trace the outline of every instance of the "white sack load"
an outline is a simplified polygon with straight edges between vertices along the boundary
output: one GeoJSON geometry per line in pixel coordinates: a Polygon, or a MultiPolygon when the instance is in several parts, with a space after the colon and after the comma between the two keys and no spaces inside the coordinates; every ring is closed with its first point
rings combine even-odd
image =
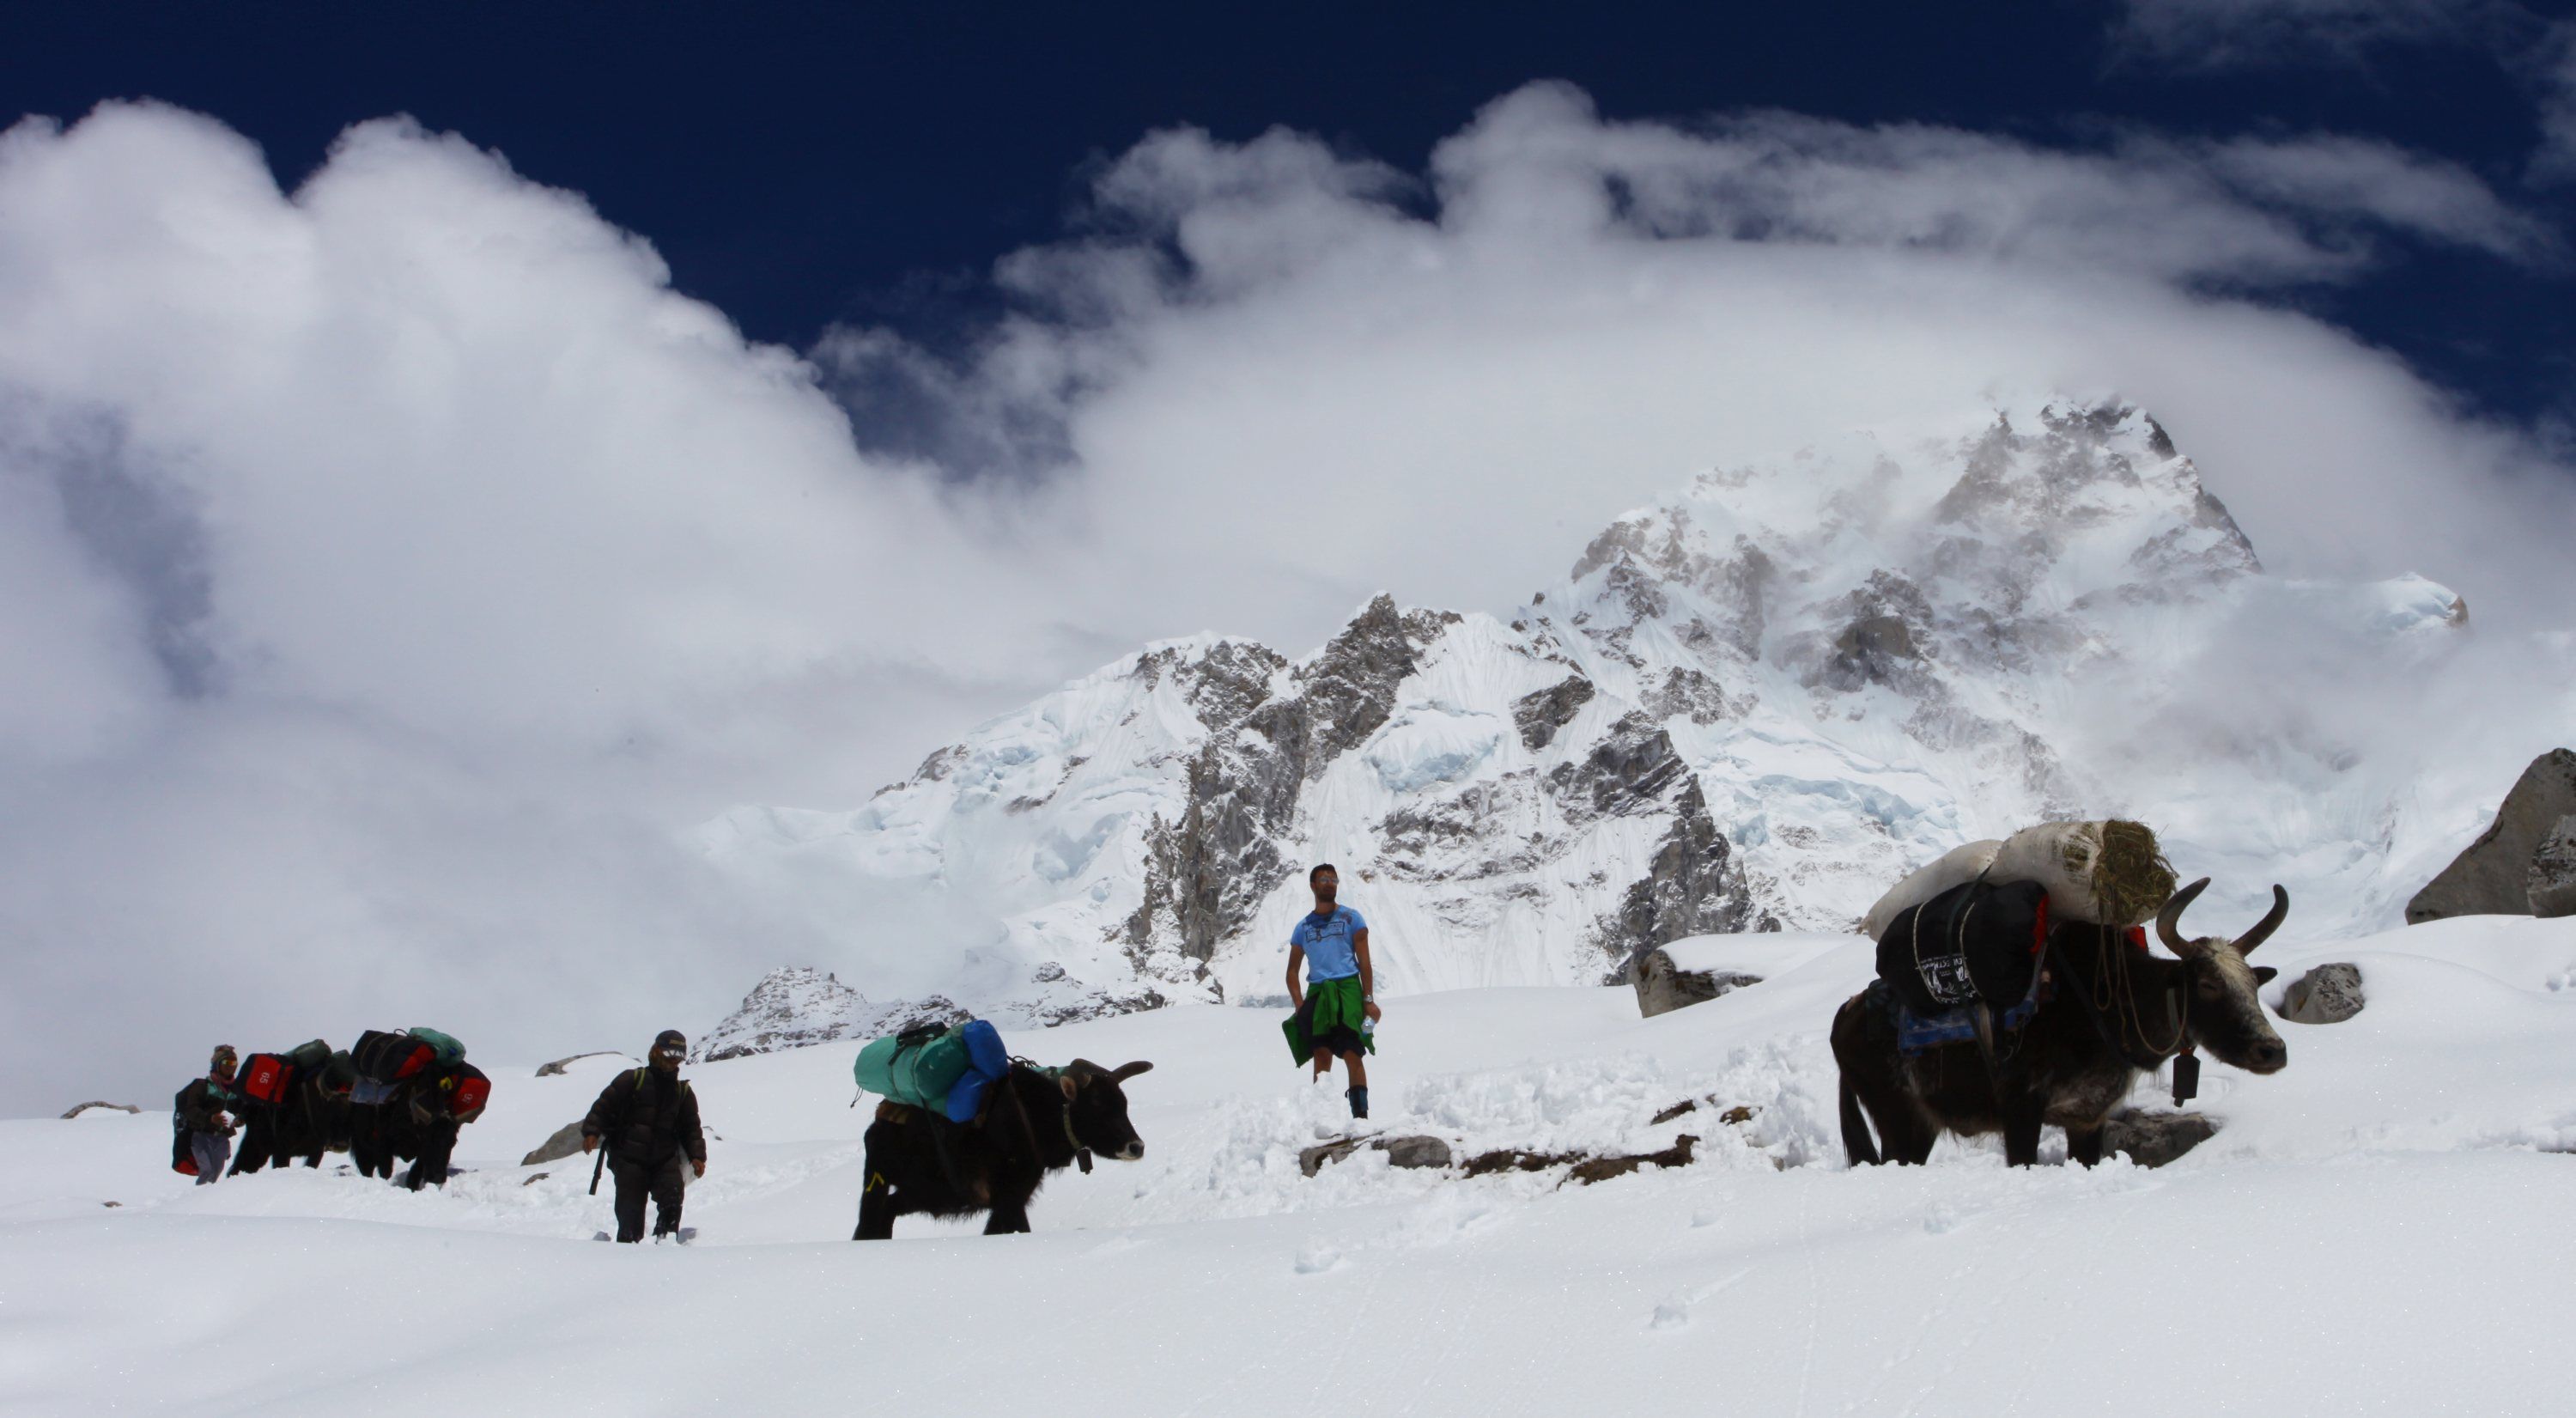
{"type": "Polygon", "coordinates": [[[2059,918],[2123,927],[2141,925],[2156,914],[2172,894],[2177,882],[2150,829],[2140,823],[2113,820],[2044,823],[2008,837],[1987,868],[1993,881],[2028,880],[2041,883],[2048,890],[2051,912],[2059,918]]]}
{"type": "Polygon", "coordinates": [[[1873,940],[1880,939],[1899,914],[1950,889],[1971,881],[1985,872],[2005,845],[2002,840],[1983,840],[1958,847],[1906,877],[1877,901],[1864,918],[1863,931],[1873,940]]]}

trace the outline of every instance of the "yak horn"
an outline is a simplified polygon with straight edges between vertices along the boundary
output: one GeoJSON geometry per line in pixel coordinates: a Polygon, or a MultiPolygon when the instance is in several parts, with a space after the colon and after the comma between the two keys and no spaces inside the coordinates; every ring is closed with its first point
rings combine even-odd
{"type": "Polygon", "coordinates": [[[2236,946],[2240,954],[2249,954],[2273,934],[2286,918],[2289,902],[2286,891],[2277,883],[2273,885],[2274,903],[2270,910],[2255,926],[2236,941],[2236,946]]]}
{"type": "Polygon", "coordinates": [[[2175,893],[2157,913],[2155,924],[2159,938],[2177,957],[2188,958],[2197,953],[2196,942],[2183,938],[2178,929],[2178,922],[2182,913],[2210,883],[2210,878],[2204,877],[2185,886],[2175,893]]]}
{"type": "Polygon", "coordinates": [[[1152,1062],[1139,1060],[1127,1063],[1109,1074],[1110,1082],[1121,1083],[1127,1079],[1151,1070],[1153,1066],[1152,1062]]]}

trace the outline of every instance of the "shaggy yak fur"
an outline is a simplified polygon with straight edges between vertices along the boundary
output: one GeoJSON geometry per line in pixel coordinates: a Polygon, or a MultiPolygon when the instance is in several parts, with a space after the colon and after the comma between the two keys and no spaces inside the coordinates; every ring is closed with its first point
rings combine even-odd
{"type": "Polygon", "coordinates": [[[334,1093],[325,1087],[325,1071],[318,1069],[300,1070],[290,1082],[287,1097],[275,1106],[245,1097],[236,1111],[243,1124],[243,1136],[230,1172],[234,1175],[255,1172],[272,1163],[281,1169],[300,1157],[307,1167],[318,1167],[326,1152],[351,1149],[351,1111],[345,1093],[334,1093]]]}
{"type": "Polygon", "coordinates": [[[1126,1162],[1142,1158],[1145,1148],[1130,1123],[1122,1083],[1153,1066],[1138,1060],[1111,1071],[1077,1058],[1057,1078],[1017,1060],[989,1095],[981,1117],[963,1126],[919,1109],[883,1108],[864,1136],[866,1178],[854,1240],[890,1239],[896,1217],[919,1212],[949,1218],[989,1212],[985,1235],[1030,1231],[1027,1206],[1047,1175],[1079,1161],[1087,1172],[1091,1153],[1126,1162]]]}
{"type": "Polygon", "coordinates": [[[362,1175],[393,1178],[396,1161],[412,1161],[398,1183],[414,1192],[429,1184],[443,1185],[449,1175],[453,1152],[463,1123],[473,1119],[451,1116],[445,1105],[445,1093],[438,1085],[442,1078],[484,1077],[472,1064],[460,1064],[446,1070],[434,1070],[403,1081],[394,1097],[384,1104],[351,1106],[351,1154],[362,1175]]]}
{"type": "Polygon", "coordinates": [[[2156,956],[2128,944],[2122,931],[2065,921],[2050,929],[2046,955],[2055,990],[2019,1033],[1994,1036],[1991,1060],[1977,1041],[1942,1045],[1911,1056],[1901,1053],[1883,985],[1846,1000],[1835,1017],[1830,1040],[1840,1071],[1839,1113],[1846,1152],[1851,1164],[1924,1163],[1943,1130],[1967,1136],[2001,1131],[2009,1165],[2033,1165],[2044,1123],[2064,1129],[2069,1158],[2090,1167],[2103,1157],[2102,1125],[2139,1076],[2192,1045],[2252,1074],[2274,1073],[2287,1064],[2287,1047],[2266,1018],[2257,990],[2277,972],[2244,961],[2285,919],[2289,897],[2275,884],[2272,910],[2244,936],[2184,938],[2178,931],[2179,915],[2209,883],[2206,877],[2176,892],[2156,917],[2157,934],[2175,958],[2156,956]]]}

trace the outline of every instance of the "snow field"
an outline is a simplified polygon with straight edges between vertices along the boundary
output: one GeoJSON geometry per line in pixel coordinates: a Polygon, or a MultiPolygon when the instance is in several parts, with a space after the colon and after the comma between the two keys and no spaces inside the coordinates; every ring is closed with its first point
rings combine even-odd
{"type": "Polygon", "coordinates": [[[2338,1026],[2284,1025],[2290,1068],[2260,1080],[2211,1064],[2200,1104],[2224,1130],[2173,1167],[2006,1170],[1993,1146],[1945,1142],[1928,1169],[1842,1167],[1825,1033],[1834,1005],[1867,977],[1868,944],[1855,937],[1709,937],[1676,952],[1767,977],[1718,1001],[1642,1021],[1625,989],[1504,988],[1390,1001],[1367,1131],[1437,1134],[1457,1149],[1652,1151],[1686,1131],[1704,1140],[1692,1166],[1567,1187],[1559,1170],[1462,1180],[1362,1154],[1303,1178],[1297,1151],[1350,1130],[1339,1087],[1306,1084],[1267,1011],[1187,1006],[1009,1038],[1043,1062],[1155,1060],[1129,1087],[1147,1158],[1052,1180],[1023,1238],[906,1218],[893,1244],[848,1244],[861,1173],[846,1044],[736,1060],[692,1070],[716,1142],[688,1212],[705,1237],[692,1249],[590,1245],[609,1213],[581,1157],[524,1169],[515,1158],[582,1110],[622,1061],[585,1059],[560,1079],[486,1064],[501,1086],[458,1150],[468,1173],[418,1196],[322,1168],[195,1188],[167,1172],[167,1122],[157,1114],[0,1122],[0,1412],[813,1413],[914,1402],[1029,1413],[1303,1413],[1337,1405],[1418,1414],[1701,1411],[1780,1413],[2562,1412],[2564,1323],[2576,1285],[2576,1069],[2576,922],[2485,918],[2262,954],[2289,979],[2321,959],[2361,964],[2369,1008],[2338,1026]],[[1658,1126],[1654,1113],[1694,1096],[1715,1101],[1658,1126]]]}

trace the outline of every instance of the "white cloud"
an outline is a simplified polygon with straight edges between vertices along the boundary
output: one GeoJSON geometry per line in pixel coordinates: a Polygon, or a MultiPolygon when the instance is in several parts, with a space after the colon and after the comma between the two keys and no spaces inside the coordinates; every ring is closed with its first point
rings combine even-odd
{"type": "Polygon", "coordinates": [[[1216,627],[1303,648],[1375,588],[1421,603],[1504,608],[1562,567],[1601,523],[1710,463],[1756,457],[1850,425],[1956,414],[2001,387],[2119,388],[2168,422],[2279,569],[2435,575],[2498,625],[2565,604],[2566,475],[2513,430],[2467,425],[2393,359],[2261,297],[2362,271],[2393,238],[2533,259],[2547,237],[2464,171],[2363,140],[2197,143],[2137,134],[2071,151],[1922,126],[1868,130],[1769,113],[1683,126],[1603,122],[1575,90],[1542,84],[1499,100],[1410,175],[1283,131],[1235,146],[1187,130],[1153,135],[1103,172],[1076,236],[997,265],[1018,310],[959,365],[872,330],[837,331],[808,360],[742,341],[718,314],[672,293],[650,247],[468,144],[397,122],[360,125],[298,192],[280,194],[253,149],[215,123],[160,107],[110,106],[70,130],[30,121],[0,141],[0,669],[29,691],[0,700],[0,933],[23,988],[0,1000],[0,1108],[30,1107],[194,1066],[213,1030],[248,1048],[417,1019],[521,1056],[630,1043],[665,1022],[704,1023],[765,965],[807,959],[867,985],[867,963],[970,943],[975,926],[862,907],[827,923],[723,892],[681,842],[684,827],[737,800],[847,805],[967,722],[1146,638],[1216,627]],[[862,412],[857,443],[826,386],[862,412]]]}

